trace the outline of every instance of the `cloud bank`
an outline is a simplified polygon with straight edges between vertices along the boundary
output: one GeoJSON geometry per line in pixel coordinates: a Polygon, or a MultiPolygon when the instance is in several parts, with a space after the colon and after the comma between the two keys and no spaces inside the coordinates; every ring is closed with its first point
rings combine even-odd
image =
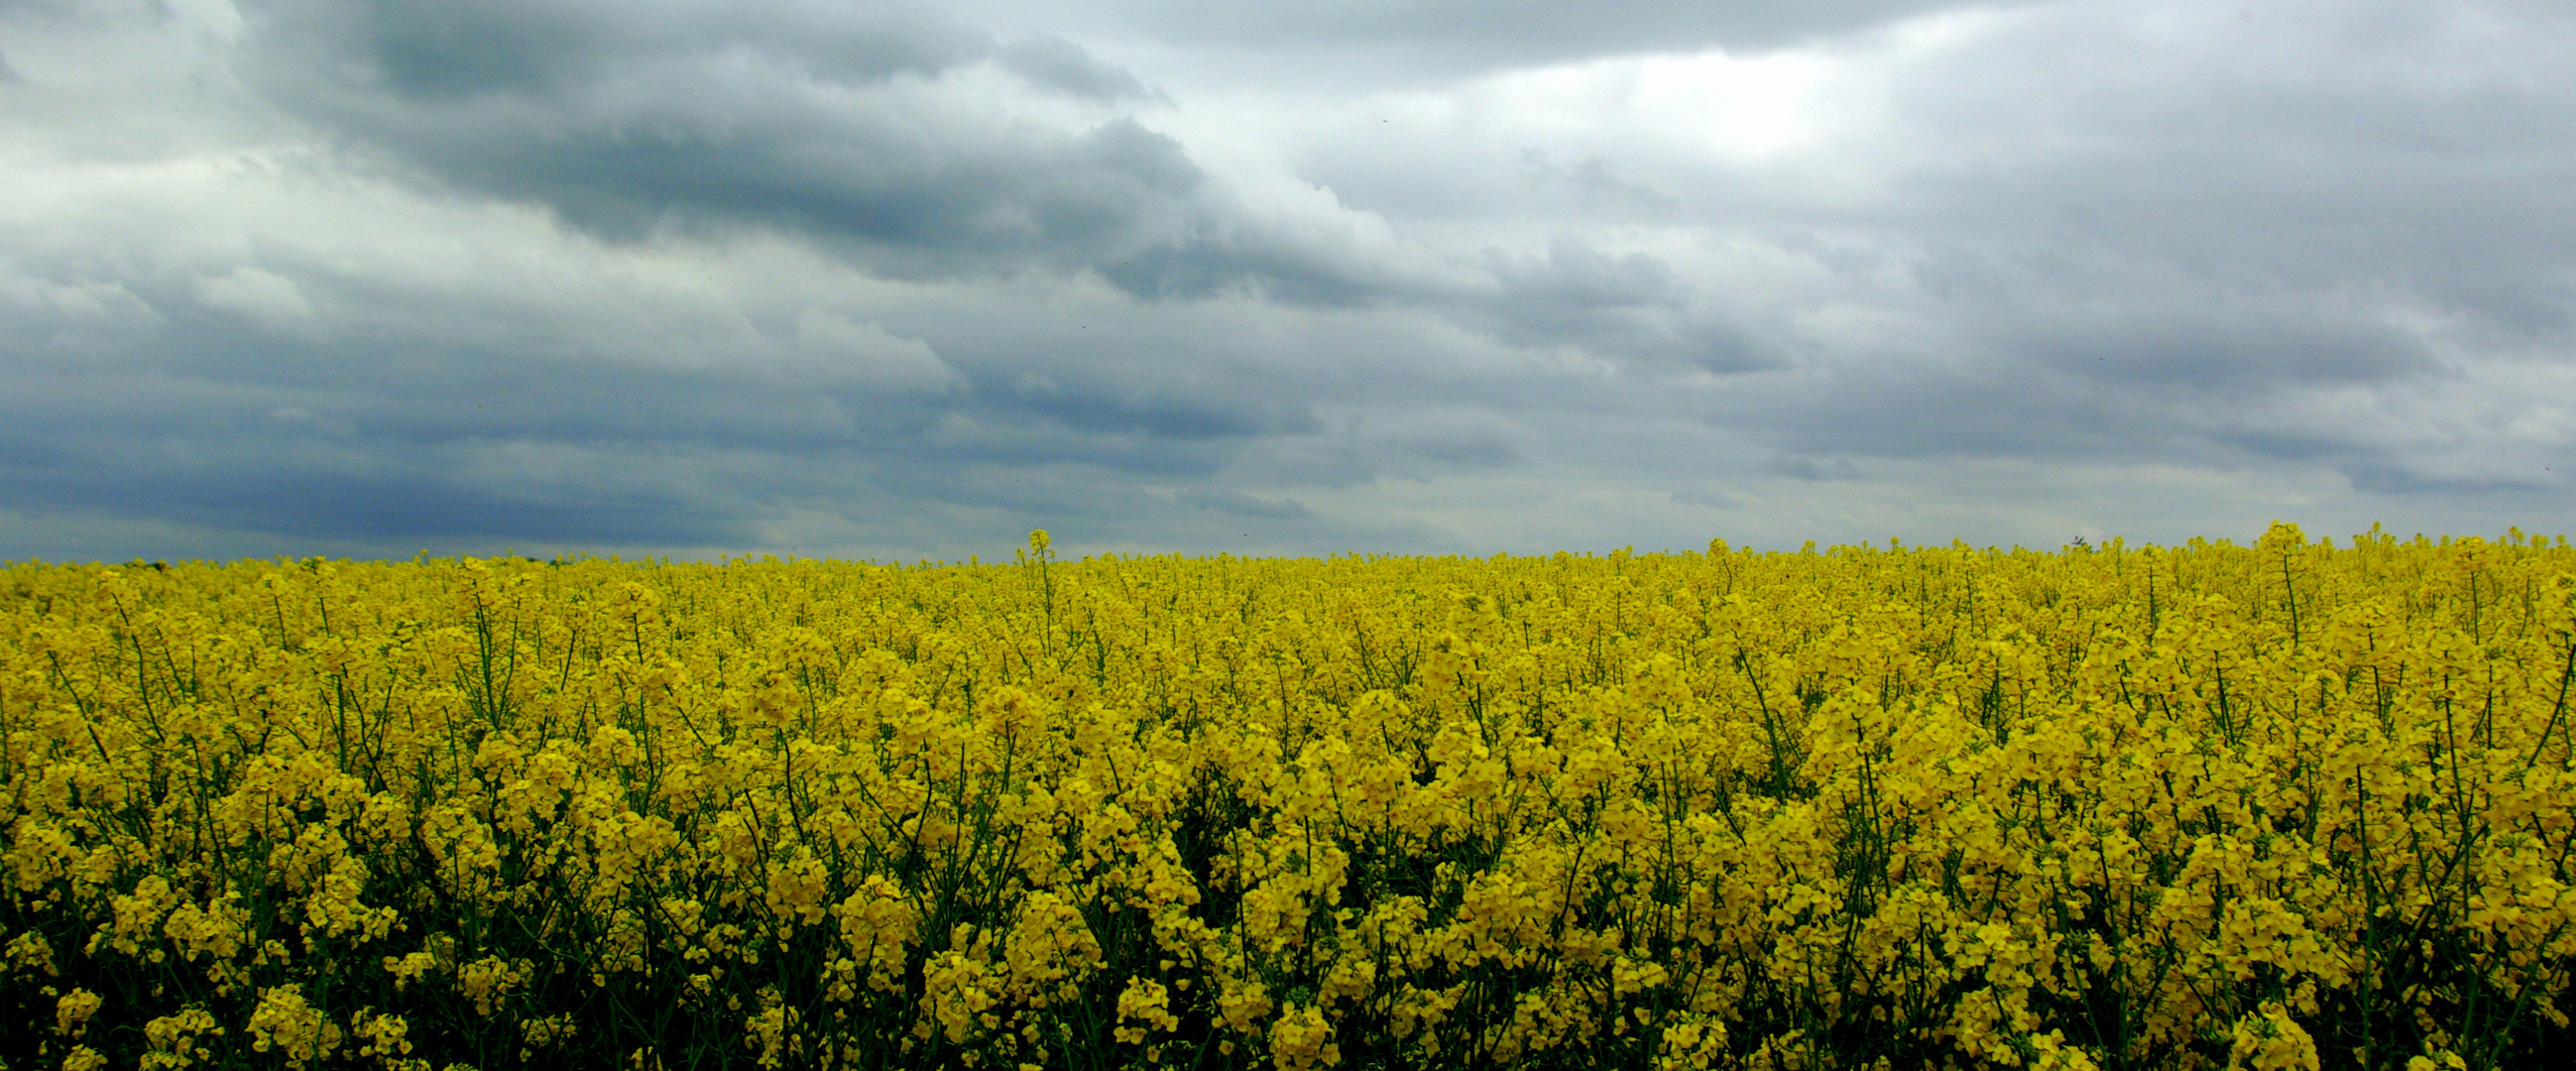
{"type": "Polygon", "coordinates": [[[1962,538],[1978,544],[2251,535],[2276,516],[2321,532],[2576,529],[2576,111],[2576,15],[2540,2],[1655,5],[1378,4],[1226,9],[1172,3],[752,4],[714,0],[14,0],[0,20],[0,559],[440,552],[794,553],[905,559],[998,554],[1041,526],[1067,551],[1467,552],[1962,538]]]}

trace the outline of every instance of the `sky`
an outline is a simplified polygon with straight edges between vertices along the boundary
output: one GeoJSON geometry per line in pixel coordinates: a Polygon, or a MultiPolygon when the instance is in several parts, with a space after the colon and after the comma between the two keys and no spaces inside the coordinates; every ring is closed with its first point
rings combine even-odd
{"type": "Polygon", "coordinates": [[[0,561],[475,554],[998,559],[1045,527],[1061,553],[1516,553],[1884,542],[2056,547],[2074,540],[2251,539],[2277,518],[2315,535],[2576,533],[2576,10],[2561,0],[1598,2],[1384,0],[1212,5],[1199,0],[0,0],[0,561]]]}

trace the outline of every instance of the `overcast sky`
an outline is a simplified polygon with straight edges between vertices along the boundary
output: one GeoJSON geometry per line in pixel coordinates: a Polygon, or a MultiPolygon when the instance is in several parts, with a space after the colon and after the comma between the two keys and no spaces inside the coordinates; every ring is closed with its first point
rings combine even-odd
{"type": "Polygon", "coordinates": [[[1066,552],[1516,552],[1885,541],[2057,546],[2073,538],[2249,540],[2276,517],[2318,534],[2576,532],[2576,14],[2564,0],[2114,2],[1375,0],[1242,4],[1181,0],[0,0],[0,560],[564,552],[994,558],[1045,526],[1066,552]]]}

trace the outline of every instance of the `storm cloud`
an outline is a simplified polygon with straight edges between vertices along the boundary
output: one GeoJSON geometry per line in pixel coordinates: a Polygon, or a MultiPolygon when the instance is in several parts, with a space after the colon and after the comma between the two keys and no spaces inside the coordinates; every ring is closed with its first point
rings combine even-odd
{"type": "Polygon", "coordinates": [[[2054,545],[2070,538],[2248,537],[2276,517],[2317,532],[2569,530],[2576,506],[2576,14],[2543,2],[1984,3],[1223,5],[1045,0],[870,5],[722,0],[15,0],[0,13],[0,559],[590,551],[703,555],[756,550],[887,558],[993,556],[1041,526],[1067,551],[1525,551],[1885,539],[2054,545]]]}

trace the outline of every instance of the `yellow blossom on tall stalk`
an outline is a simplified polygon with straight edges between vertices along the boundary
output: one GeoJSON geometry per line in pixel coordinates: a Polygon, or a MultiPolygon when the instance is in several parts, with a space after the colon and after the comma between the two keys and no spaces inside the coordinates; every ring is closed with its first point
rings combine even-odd
{"type": "Polygon", "coordinates": [[[2278,524],[2247,546],[1888,547],[1522,558],[1060,558],[1042,529],[1007,566],[479,560],[0,567],[0,1066],[193,1067],[1330,1068],[2521,1068],[2575,1049],[2576,557],[2561,539],[2397,539],[2375,529],[2339,546],[2278,524]]]}

